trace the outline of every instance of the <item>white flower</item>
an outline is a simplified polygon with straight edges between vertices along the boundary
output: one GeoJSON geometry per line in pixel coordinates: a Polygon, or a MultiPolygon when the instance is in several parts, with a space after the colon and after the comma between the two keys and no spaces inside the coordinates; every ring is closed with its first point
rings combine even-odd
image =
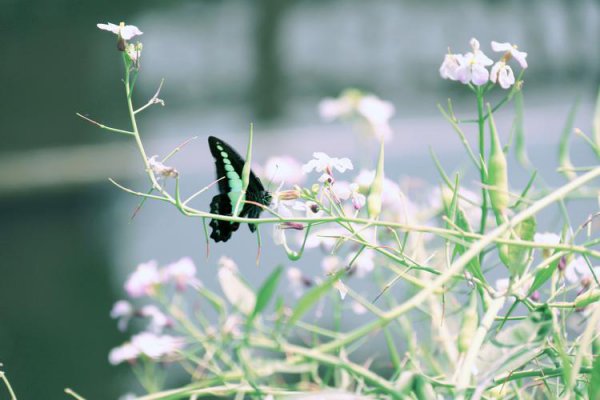
{"type": "Polygon", "coordinates": [[[168,335],[159,335],[149,332],[143,332],[132,337],[131,344],[140,351],[139,352],[151,358],[156,359],[168,356],[173,356],[185,346],[185,339],[181,337],[175,337],[168,335]]]}
{"type": "Polygon", "coordinates": [[[457,78],[464,84],[471,82],[474,84],[479,86],[485,84],[489,79],[489,72],[485,67],[493,64],[493,61],[486,56],[480,49],[479,42],[473,38],[470,42],[473,51],[465,54],[464,57],[464,61],[456,71],[457,78]]]}
{"type": "Polygon", "coordinates": [[[160,285],[162,280],[158,270],[156,261],[151,261],[149,262],[140,264],[127,280],[125,284],[125,289],[130,297],[135,298],[145,296],[151,296],[155,294],[156,287],[160,285]]]}
{"type": "MultiPolygon", "coordinates": [[[[586,280],[593,279],[592,271],[591,271],[589,266],[585,260],[582,256],[578,256],[569,263],[566,267],[564,271],[565,277],[570,283],[579,283],[577,282],[585,283],[586,280]]],[[[595,276],[600,280],[600,266],[596,266],[592,268],[592,269],[595,276]]]]}
{"type": "Polygon", "coordinates": [[[560,243],[560,236],[554,233],[546,232],[542,233],[535,233],[534,238],[534,242],[542,244],[555,245],[560,243]]]}
{"type": "Polygon", "coordinates": [[[157,160],[158,155],[154,155],[148,159],[148,164],[153,172],[158,175],[162,177],[173,177],[173,178],[178,176],[178,171],[174,167],[166,166],[162,162],[157,160]]]}
{"type": "Polygon", "coordinates": [[[97,24],[97,27],[102,30],[109,31],[117,35],[126,40],[130,40],[131,38],[144,34],[136,26],[130,25],[125,25],[122,21],[119,26],[111,23],[105,24],[100,24],[102,23],[97,24]]]}
{"type": "Polygon", "coordinates": [[[245,314],[247,315],[251,313],[254,309],[256,301],[256,297],[253,291],[244,283],[240,277],[235,263],[230,259],[223,256],[219,261],[220,267],[218,273],[218,279],[223,292],[230,303],[245,314]]]}
{"type": "Polygon", "coordinates": [[[445,55],[444,60],[439,70],[440,74],[443,79],[449,79],[454,81],[458,80],[457,72],[460,66],[464,64],[464,56],[460,54],[449,54],[451,53],[445,55]]]}
{"type": "Polygon", "coordinates": [[[172,324],[169,318],[159,310],[159,308],[154,305],[148,305],[143,307],[140,311],[140,315],[143,317],[150,318],[149,330],[154,333],[161,333],[164,328],[172,324]]]}
{"type": "Polygon", "coordinates": [[[140,350],[135,346],[130,343],[126,343],[122,345],[111,350],[108,357],[111,365],[117,365],[125,361],[130,362],[135,360],[140,354],[140,350]]]}
{"type": "Polygon", "coordinates": [[[509,279],[507,278],[503,278],[496,280],[495,285],[496,291],[501,293],[505,293],[508,289],[509,285],[509,279]]]}
{"type": "Polygon", "coordinates": [[[111,318],[118,319],[118,330],[124,331],[127,327],[129,321],[134,314],[134,309],[130,302],[123,300],[118,300],[113,306],[110,313],[111,318]]]}
{"type": "Polygon", "coordinates": [[[491,44],[493,51],[498,52],[506,52],[510,54],[520,65],[524,69],[528,68],[527,60],[526,62],[527,53],[525,52],[519,51],[517,46],[512,44],[508,42],[499,43],[499,42],[492,41],[491,44]]]}
{"type": "Polygon", "coordinates": [[[348,116],[353,112],[354,108],[354,103],[353,99],[349,96],[342,95],[338,98],[326,98],[320,101],[318,108],[320,117],[327,121],[332,121],[336,119],[348,116]]]}
{"type": "Polygon", "coordinates": [[[494,83],[498,82],[500,86],[504,89],[508,89],[515,83],[515,79],[514,74],[511,67],[507,65],[504,61],[499,61],[495,63],[491,70],[490,81],[494,83]]]}
{"type": "Polygon", "coordinates": [[[364,117],[370,125],[376,138],[383,140],[388,140],[392,134],[392,130],[389,124],[389,121],[395,112],[395,108],[393,104],[387,101],[385,101],[374,95],[366,95],[359,101],[357,109],[358,113],[364,117]]]}
{"type": "Polygon", "coordinates": [[[353,301],[351,305],[351,308],[353,312],[357,315],[361,315],[366,313],[367,311],[367,309],[360,303],[356,301],[353,301]]]}
{"type": "Polygon", "coordinates": [[[299,185],[304,181],[305,176],[302,172],[302,169],[300,163],[290,156],[280,156],[278,157],[272,157],[268,159],[265,165],[263,175],[272,179],[274,183],[278,184],[299,185]]]}
{"type": "Polygon", "coordinates": [[[163,277],[166,281],[173,280],[179,290],[185,289],[188,285],[196,288],[201,287],[201,282],[195,277],[196,271],[196,267],[192,259],[188,257],[185,257],[177,261],[166,266],[163,270],[163,277]]]}
{"type": "Polygon", "coordinates": [[[314,158],[302,166],[303,173],[308,174],[314,170],[317,172],[324,173],[320,180],[325,176],[330,176],[333,174],[333,170],[335,169],[342,173],[348,170],[352,170],[353,168],[352,162],[347,158],[340,158],[330,157],[326,154],[322,152],[316,152],[312,154],[314,158]]]}

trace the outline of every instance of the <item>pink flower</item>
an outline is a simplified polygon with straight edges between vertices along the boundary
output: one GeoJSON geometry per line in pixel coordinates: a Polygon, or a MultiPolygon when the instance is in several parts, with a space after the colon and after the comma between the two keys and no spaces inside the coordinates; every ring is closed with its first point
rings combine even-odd
{"type": "Polygon", "coordinates": [[[201,287],[201,282],[195,277],[196,271],[196,267],[192,259],[188,257],[185,257],[177,261],[166,266],[163,270],[163,277],[165,281],[173,280],[175,283],[178,290],[184,290],[187,286],[191,286],[195,288],[201,287]]]}
{"type": "Polygon", "coordinates": [[[139,264],[134,272],[129,277],[125,284],[125,289],[130,297],[135,298],[154,295],[157,287],[161,284],[161,278],[156,261],[153,260],[146,263],[139,264]]]}

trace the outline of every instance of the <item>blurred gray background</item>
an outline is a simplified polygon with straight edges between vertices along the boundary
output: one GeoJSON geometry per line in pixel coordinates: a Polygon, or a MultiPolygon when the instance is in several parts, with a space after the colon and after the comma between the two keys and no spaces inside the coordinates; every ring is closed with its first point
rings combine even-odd
{"type": "MultiPolygon", "coordinates": [[[[289,265],[282,250],[272,245],[268,228],[263,234],[265,247],[260,268],[253,263],[257,243],[244,227],[228,244],[213,245],[207,261],[200,221],[183,218],[173,207],[149,202],[132,223],[129,218],[138,200],[114,188],[106,179],[111,176],[138,190],[147,190],[143,167],[132,140],[101,131],[74,116],[77,111],[118,128],[129,129],[121,81],[122,65],[111,34],[98,30],[95,23],[124,21],[142,28],[144,49],[136,101],[141,105],[153,94],[161,78],[166,80],[161,96],[168,106],[152,108],[139,117],[148,153],[164,155],[188,137],[199,136],[171,161],[182,174],[182,190],[189,194],[212,181],[214,173],[205,138],[213,134],[244,150],[249,123],[255,122],[255,161],[264,162],[269,156],[289,154],[306,163],[314,150],[352,158],[370,169],[374,163],[375,147],[357,147],[356,134],[346,125],[321,123],[316,106],[323,96],[337,96],[345,87],[359,87],[394,102],[398,113],[392,122],[396,135],[387,148],[386,165],[388,177],[416,176],[436,186],[439,180],[427,151],[432,145],[449,171],[465,165],[460,143],[435,107],[452,96],[459,116],[471,116],[476,104],[462,85],[441,80],[437,70],[449,45],[456,53],[468,51],[468,40],[475,35],[490,56],[489,40],[514,42],[529,53],[529,68],[525,77],[525,124],[530,157],[548,183],[559,184],[564,180],[554,172],[557,162],[557,143],[569,109],[577,98],[582,99],[575,126],[591,134],[591,116],[600,77],[600,0],[495,1],[333,0],[324,1],[294,0],[94,1],[0,0],[0,321],[0,360],[21,399],[61,398],[63,387],[71,387],[89,399],[111,399],[133,388],[127,366],[111,367],[107,360],[108,351],[128,338],[108,316],[112,303],[123,297],[122,281],[139,262],[155,259],[164,264],[189,254],[195,260],[205,284],[214,285],[218,255],[229,254],[252,283],[260,282],[279,262],[289,265]]],[[[581,140],[574,139],[572,153],[575,164],[588,166],[595,161],[581,140]]],[[[318,251],[296,263],[309,274],[319,272],[318,251]]],[[[497,116],[503,137],[507,137],[513,114],[510,105],[497,116]]],[[[529,176],[511,161],[511,186],[522,187],[529,176]]],[[[197,200],[196,206],[206,208],[212,193],[197,200]]]]}

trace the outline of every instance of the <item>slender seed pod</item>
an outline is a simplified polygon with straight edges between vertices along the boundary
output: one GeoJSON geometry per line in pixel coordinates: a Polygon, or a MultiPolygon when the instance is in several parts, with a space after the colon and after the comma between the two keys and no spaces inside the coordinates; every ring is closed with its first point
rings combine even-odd
{"type": "Polygon", "coordinates": [[[575,308],[583,308],[593,303],[600,301],[600,289],[591,289],[581,294],[575,298],[575,308]]]}
{"type": "Polygon", "coordinates": [[[431,384],[425,380],[423,376],[417,373],[413,378],[413,392],[415,396],[419,400],[425,400],[432,399],[436,398],[436,394],[431,384]]]}
{"type": "Polygon", "coordinates": [[[509,204],[507,161],[500,142],[493,117],[490,105],[488,103],[489,126],[491,134],[491,146],[490,155],[488,163],[488,180],[487,184],[490,186],[489,193],[491,204],[497,216],[505,214],[509,204]]]}
{"type": "Polygon", "coordinates": [[[459,352],[463,353],[467,351],[471,343],[473,337],[477,329],[479,321],[477,310],[477,295],[476,290],[472,290],[470,295],[469,302],[464,314],[461,327],[458,338],[458,348],[459,352]]]}
{"type": "Polygon", "coordinates": [[[376,172],[374,179],[371,185],[367,199],[367,206],[368,214],[370,219],[375,219],[379,216],[381,212],[382,202],[381,195],[382,197],[384,174],[384,143],[382,139],[380,146],[380,149],[376,172]]]}

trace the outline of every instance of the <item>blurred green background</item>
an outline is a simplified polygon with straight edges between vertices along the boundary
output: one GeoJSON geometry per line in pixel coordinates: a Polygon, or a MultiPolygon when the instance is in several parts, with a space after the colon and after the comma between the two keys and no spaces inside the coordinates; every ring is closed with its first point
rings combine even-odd
{"type": "MultiPolygon", "coordinates": [[[[449,170],[462,164],[460,144],[438,114],[435,105],[452,95],[459,110],[474,110],[462,86],[439,79],[438,68],[449,45],[456,52],[468,51],[468,39],[476,35],[489,55],[489,40],[514,42],[530,54],[525,86],[527,139],[532,160],[548,173],[549,182],[562,182],[552,171],[556,164],[556,145],[569,108],[577,97],[582,99],[576,125],[588,133],[599,77],[600,1],[513,1],[309,0],[82,1],[0,0],[0,324],[0,360],[21,399],[63,398],[62,390],[68,386],[90,399],[111,399],[136,388],[126,366],[111,367],[106,359],[109,350],[127,339],[108,316],[112,303],[123,296],[122,279],[140,262],[155,258],[164,264],[189,254],[197,262],[203,282],[214,285],[215,261],[222,252],[241,262],[243,253],[256,251],[255,239],[246,232],[228,244],[213,247],[210,259],[204,258],[204,241],[198,221],[188,221],[164,204],[148,204],[131,224],[129,218],[138,201],[112,187],[105,178],[114,177],[140,190],[147,189],[140,159],[131,140],[103,132],[75,117],[76,111],[117,127],[128,129],[121,79],[122,67],[113,36],[96,28],[96,23],[125,21],[141,28],[144,50],[137,96],[139,105],[152,95],[163,76],[166,108],[155,107],[140,117],[149,153],[164,155],[186,138],[198,136],[173,163],[183,174],[184,188],[190,193],[212,181],[213,171],[204,140],[212,133],[243,149],[249,122],[256,123],[256,160],[263,161],[270,155],[292,154],[305,163],[316,150],[340,156],[365,154],[349,136],[347,126],[321,123],[315,108],[319,100],[350,86],[372,91],[396,104],[395,139],[388,148],[388,171],[397,171],[392,178],[411,174],[434,184],[438,180],[426,150],[433,144],[449,170]]],[[[260,270],[251,262],[251,281],[258,281],[285,258],[280,249],[266,249],[260,270]]],[[[594,161],[580,142],[574,144],[573,153],[580,165],[594,161]]],[[[499,115],[499,126],[509,129],[511,112],[499,115]]],[[[318,271],[307,258],[301,268],[318,271]]],[[[512,183],[526,182],[527,174],[522,173],[512,183]]],[[[197,205],[205,208],[210,198],[202,198],[197,205]]]]}

